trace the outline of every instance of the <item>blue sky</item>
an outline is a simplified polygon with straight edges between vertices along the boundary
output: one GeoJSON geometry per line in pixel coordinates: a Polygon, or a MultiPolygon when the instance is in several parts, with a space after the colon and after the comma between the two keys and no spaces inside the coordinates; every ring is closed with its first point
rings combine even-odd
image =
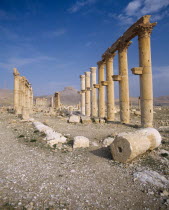
{"type": "MultiPolygon", "coordinates": [[[[80,88],[80,82],[79,75],[89,70],[90,66],[96,66],[97,61],[99,61],[103,52],[117,40],[125,31],[128,27],[143,15],[149,14],[152,15],[151,22],[158,22],[157,26],[153,30],[151,42],[154,86],[154,96],[169,95],[169,35],[169,0],[95,0],[0,0],[0,88],[13,88],[13,79],[12,70],[15,66],[22,75],[26,76],[30,83],[32,84],[35,95],[52,94],[56,91],[60,91],[66,86],[72,86],[78,89],[80,88]]],[[[139,96],[139,81],[137,76],[131,75],[130,68],[138,66],[138,47],[137,38],[135,38],[128,51],[130,91],[130,96],[139,96]]],[[[115,55],[114,69],[116,75],[118,72],[118,59],[115,55]]],[[[117,96],[118,91],[118,87],[116,83],[115,90],[117,96]]]]}

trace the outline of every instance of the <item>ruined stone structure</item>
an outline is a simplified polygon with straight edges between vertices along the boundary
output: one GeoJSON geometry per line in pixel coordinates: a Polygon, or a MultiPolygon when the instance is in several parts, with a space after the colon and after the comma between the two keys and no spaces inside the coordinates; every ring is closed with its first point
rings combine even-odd
{"type": "Polygon", "coordinates": [[[37,108],[42,108],[42,109],[46,107],[48,107],[48,102],[47,98],[41,97],[43,98],[36,98],[35,100],[35,104],[37,108]]]}
{"type": "Polygon", "coordinates": [[[59,92],[55,92],[53,101],[54,103],[54,108],[56,109],[60,109],[61,105],[60,98],[60,93],[59,92]]]}
{"type": "Polygon", "coordinates": [[[120,113],[120,117],[121,123],[129,123],[130,117],[129,85],[128,74],[128,64],[127,51],[132,42],[131,41],[134,37],[138,36],[139,50],[139,67],[135,67],[131,69],[133,74],[140,76],[140,99],[141,119],[141,123],[142,127],[153,127],[153,94],[152,75],[151,58],[150,37],[153,27],[158,23],[150,23],[150,15],[146,15],[142,17],[127,30],[112,46],[108,48],[102,56],[102,60],[98,62],[98,84],[96,84],[95,77],[95,68],[91,67],[91,87],[90,84],[90,73],[86,71],[85,78],[81,76],[81,108],[82,114],[89,116],[97,117],[102,118],[106,118],[108,122],[114,121],[115,106],[114,99],[114,81],[119,81],[119,95],[120,113]],[[113,61],[116,51],[118,56],[119,71],[119,75],[114,75],[113,70],[113,61]],[[97,113],[97,105],[96,93],[93,88],[98,88],[98,116],[97,113]],[[105,107],[105,93],[104,86],[106,87],[107,103],[107,107],[105,107]],[[106,78],[104,78],[105,74],[105,67],[106,69],[106,78]],[[84,90],[84,78],[86,86],[84,90]],[[92,96],[90,99],[90,91],[92,96]],[[106,114],[106,109],[107,111],[107,117],[106,114]],[[84,108],[84,103],[86,104],[84,108]]]}
{"type": "Polygon", "coordinates": [[[16,68],[15,67],[13,71],[14,79],[14,108],[15,114],[16,114],[22,117],[22,119],[26,119],[25,120],[29,119],[29,116],[31,112],[32,114],[33,106],[33,91],[31,85],[27,80],[25,77],[21,76],[16,68]]]}

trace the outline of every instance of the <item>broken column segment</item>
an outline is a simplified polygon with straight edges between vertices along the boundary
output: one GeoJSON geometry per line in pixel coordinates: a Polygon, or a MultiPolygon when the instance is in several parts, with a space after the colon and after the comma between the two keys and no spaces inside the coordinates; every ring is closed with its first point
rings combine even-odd
{"type": "Polygon", "coordinates": [[[121,134],[117,135],[114,141],[110,146],[112,155],[114,160],[117,161],[124,163],[130,161],[139,155],[143,154],[144,153],[148,150],[152,150],[159,146],[161,143],[161,136],[159,132],[156,129],[152,128],[144,128],[146,129],[141,129],[137,131],[133,132],[123,133],[119,133],[121,134]]]}

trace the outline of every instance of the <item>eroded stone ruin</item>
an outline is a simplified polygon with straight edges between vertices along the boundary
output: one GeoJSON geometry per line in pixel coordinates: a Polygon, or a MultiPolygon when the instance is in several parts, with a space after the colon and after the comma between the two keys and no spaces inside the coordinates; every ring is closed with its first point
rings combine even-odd
{"type": "Polygon", "coordinates": [[[27,120],[28,120],[30,116],[30,113],[32,113],[33,105],[33,91],[31,85],[28,81],[24,76],[20,76],[20,75],[17,69],[15,67],[13,71],[14,79],[14,108],[15,114],[22,117],[22,119],[27,120]]]}
{"type": "MultiPolygon", "coordinates": [[[[159,146],[161,142],[161,137],[157,130],[148,127],[153,127],[153,92],[152,77],[151,58],[150,37],[152,30],[156,23],[150,23],[150,16],[146,15],[141,18],[135,23],[110,47],[103,53],[101,61],[97,62],[98,66],[98,82],[96,77],[97,69],[96,67],[92,67],[85,74],[80,76],[81,84],[81,89],[80,93],[81,97],[81,107],[78,103],[75,107],[71,105],[66,106],[61,103],[60,92],[55,92],[53,96],[50,97],[50,102],[45,98],[36,98],[35,104],[36,108],[44,109],[44,112],[57,116],[56,113],[64,109],[69,110],[70,117],[69,120],[70,123],[91,122],[91,118],[98,122],[102,123],[106,119],[107,122],[114,122],[116,110],[114,92],[114,82],[119,81],[119,96],[120,118],[121,123],[128,124],[130,119],[130,111],[131,105],[129,99],[128,65],[127,50],[131,43],[131,39],[138,35],[139,49],[139,67],[133,67],[131,70],[134,75],[139,75],[140,79],[140,96],[138,100],[138,104],[141,110],[141,127],[147,128],[130,133],[122,133],[117,135],[115,139],[107,139],[111,148],[112,155],[115,160],[122,162],[127,162],[149,150],[151,150],[159,146]],[[113,62],[117,52],[118,56],[119,71],[118,75],[114,75],[113,62]],[[78,115],[73,115],[73,111],[79,110],[81,108],[81,117],[78,115]],[[105,100],[105,95],[108,98],[105,100]],[[105,92],[105,86],[106,88],[106,95],[105,92]]],[[[32,87],[25,77],[21,77],[16,68],[14,70],[14,110],[17,115],[21,115],[23,119],[28,120],[33,107],[33,94],[32,87]]],[[[47,126],[44,125],[39,122],[33,123],[42,126],[46,133],[49,134],[47,141],[52,146],[58,142],[58,135],[62,136],[47,126]]],[[[78,146],[72,147],[75,148],[89,146],[89,140],[82,142],[79,139],[85,140],[85,137],[78,136],[78,146]]]]}

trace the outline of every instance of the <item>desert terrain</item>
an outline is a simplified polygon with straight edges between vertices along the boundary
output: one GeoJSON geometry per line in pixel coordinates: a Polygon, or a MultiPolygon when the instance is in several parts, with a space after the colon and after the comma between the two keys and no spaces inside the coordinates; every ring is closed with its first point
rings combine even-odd
{"type": "Polygon", "coordinates": [[[56,116],[50,116],[48,113],[42,112],[33,113],[31,117],[37,121],[41,122],[67,137],[67,142],[64,144],[59,144],[53,148],[49,147],[44,140],[45,135],[34,127],[31,121],[24,121],[20,119],[13,114],[6,111],[1,111],[0,116],[0,139],[1,145],[0,160],[0,208],[3,209],[168,209],[169,205],[169,192],[168,188],[169,184],[169,123],[169,107],[165,106],[161,108],[157,107],[154,110],[154,127],[159,130],[162,137],[162,144],[156,149],[138,157],[131,162],[124,164],[113,161],[109,147],[105,147],[103,140],[108,137],[114,137],[119,133],[137,130],[140,126],[140,117],[131,113],[131,123],[128,125],[119,124],[119,113],[116,114],[116,122],[112,124],[97,124],[93,123],[85,124],[71,124],[67,122],[69,115],[62,113],[56,116]],[[83,136],[88,138],[90,142],[89,148],[72,149],[72,144],[74,136],[83,136]],[[146,172],[150,173],[152,180],[150,181],[146,180],[146,172]],[[142,178],[138,175],[142,174],[142,178]]]}

